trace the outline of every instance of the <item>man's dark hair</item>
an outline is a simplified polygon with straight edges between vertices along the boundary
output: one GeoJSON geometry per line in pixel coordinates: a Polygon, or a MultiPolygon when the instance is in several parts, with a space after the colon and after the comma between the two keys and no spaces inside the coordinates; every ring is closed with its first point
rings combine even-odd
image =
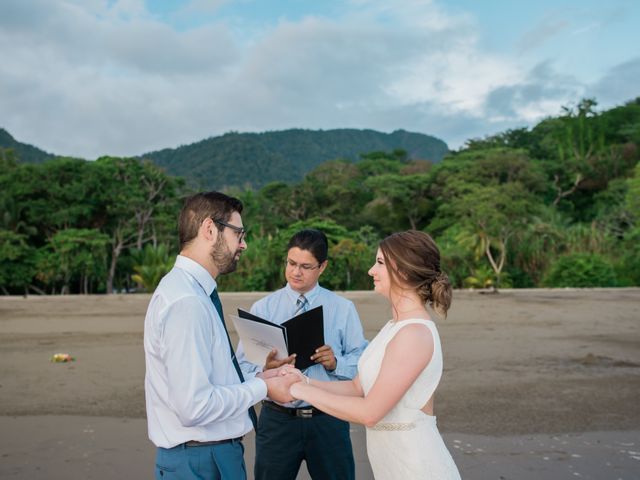
{"type": "Polygon", "coordinates": [[[287,247],[287,251],[295,247],[311,252],[311,253],[320,264],[327,260],[328,252],[328,241],[326,236],[322,231],[315,229],[303,229],[292,236],[287,247]]]}
{"type": "MultiPolygon", "coordinates": [[[[241,201],[236,198],[228,196],[219,192],[202,192],[186,198],[180,214],[178,224],[179,230],[180,250],[184,249],[193,239],[197,237],[198,231],[203,221],[208,218],[228,222],[233,212],[242,213],[243,205],[241,201]]],[[[218,230],[221,231],[225,227],[216,223],[218,230]]]]}

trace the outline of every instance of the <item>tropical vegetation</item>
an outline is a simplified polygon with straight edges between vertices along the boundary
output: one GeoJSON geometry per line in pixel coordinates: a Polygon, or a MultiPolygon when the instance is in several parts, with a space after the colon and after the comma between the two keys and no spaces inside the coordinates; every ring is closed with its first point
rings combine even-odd
{"type": "MultiPolygon", "coordinates": [[[[322,163],[298,181],[271,181],[260,188],[230,187],[226,191],[241,198],[246,206],[242,217],[249,230],[248,247],[236,273],[219,279],[225,290],[271,290],[282,286],[286,243],[291,234],[302,227],[320,227],[330,239],[330,264],[321,281],[328,287],[343,290],[371,288],[367,274],[379,240],[391,232],[412,228],[429,232],[441,247],[443,267],[457,288],[590,287],[640,286],[640,98],[606,111],[598,111],[596,101],[588,98],[531,128],[514,129],[480,139],[473,139],[438,163],[415,159],[400,149],[362,154],[357,162],[339,158],[322,163]]],[[[5,293],[83,293],[152,290],[171,265],[177,250],[176,218],[183,198],[194,189],[184,179],[171,176],[155,164],[140,159],[105,157],[92,162],[59,157],[40,164],[25,163],[9,148],[0,152],[0,289],[5,293]]]]}

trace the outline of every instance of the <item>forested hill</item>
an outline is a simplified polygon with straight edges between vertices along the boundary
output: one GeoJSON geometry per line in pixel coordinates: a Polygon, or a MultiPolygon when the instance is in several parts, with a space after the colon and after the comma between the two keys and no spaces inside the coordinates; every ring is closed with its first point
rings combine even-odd
{"type": "MultiPolygon", "coordinates": [[[[404,149],[409,159],[430,160],[433,164],[438,162],[449,152],[446,142],[425,134],[397,130],[389,134],[371,130],[344,129],[322,130],[291,129],[281,131],[258,133],[230,133],[175,148],[168,148],[142,155],[138,158],[149,159],[172,175],[184,177],[191,186],[200,189],[224,189],[228,187],[250,187],[257,189],[273,181],[295,182],[303,179],[305,175],[326,161],[340,158],[357,162],[361,154],[378,151],[385,152],[404,149]]],[[[41,163],[57,157],[34,146],[17,141],[5,130],[0,127],[0,149],[10,149],[20,163],[41,163]]]]}
{"type": "Polygon", "coordinates": [[[21,162],[28,163],[41,163],[47,160],[54,158],[54,155],[46,152],[38,148],[28,144],[22,143],[14,139],[11,134],[4,129],[0,127],[0,149],[10,149],[21,162]]]}
{"type": "Polygon", "coordinates": [[[318,130],[291,129],[282,131],[259,133],[230,133],[174,149],[166,149],[142,155],[165,169],[170,174],[183,177],[195,187],[207,189],[211,188],[220,189],[231,186],[258,188],[272,181],[298,182],[308,173],[325,161],[340,158],[356,161],[361,154],[374,151],[390,151],[401,149],[406,151],[409,159],[429,160],[434,163],[438,162],[449,152],[446,143],[439,139],[428,135],[398,130],[390,134],[369,130],[344,129],[318,130]]]}

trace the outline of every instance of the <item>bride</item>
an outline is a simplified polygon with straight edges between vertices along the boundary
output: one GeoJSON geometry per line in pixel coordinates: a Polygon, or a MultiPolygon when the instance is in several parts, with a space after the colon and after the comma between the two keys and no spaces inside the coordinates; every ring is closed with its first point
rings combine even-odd
{"type": "Polygon", "coordinates": [[[293,397],[310,403],[326,413],[345,420],[365,424],[368,456],[376,480],[415,479],[461,479],[457,468],[439,433],[434,414],[434,394],[443,371],[442,354],[438,331],[425,306],[427,304],[444,318],[451,303],[452,289],[446,274],[441,271],[439,250],[430,236],[425,233],[413,230],[390,235],[380,243],[375,263],[368,273],[373,279],[375,292],[384,296],[390,301],[393,317],[369,344],[358,363],[358,374],[352,381],[324,382],[301,376],[302,380],[292,385],[290,391],[293,397]]]}

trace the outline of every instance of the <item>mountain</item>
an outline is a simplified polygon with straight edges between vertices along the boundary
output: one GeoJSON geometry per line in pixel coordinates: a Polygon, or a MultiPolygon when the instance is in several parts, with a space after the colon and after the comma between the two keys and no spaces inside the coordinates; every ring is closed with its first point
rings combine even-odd
{"type": "Polygon", "coordinates": [[[0,149],[11,149],[14,153],[19,161],[26,163],[41,163],[47,160],[54,158],[54,155],[46,152],[28,144],[22,143],[16,140],[4,129],[0,127],[0,149]]]}
{"type": "MultiPolygon", "coordinates": [[[[141,155],[140,159],[149,159],[172,175],[184,177],[191,186],[202,189],[224,189],[228,187],[246,187],[259,188],[272,181],[296,182],[325,161],[341,158],[356,162],[361,154],[379,151],[390,152],[397,149],[406,150],[409,159],[420,159],[438,162],[449,152],[446,143],[439,139],[428,135],[398,130],[389,134],[371,130],[344,129],[320,130],[292,129],[260,133],[230,133],[175,148],[169,148],[141,155]]],[[[0,148],[12,149],[18,160],[25,163],[41,163],[56,157],[31,145],[17,141],[5,130],[0,127],[0,148]]]]}
{"type": "Polygon", "coordinates": [[[205,189],[222,189],[232,186],[259,188],[272,181],[296,182],[300,180],[309,172],[325,161],[341,158],[356,162],[361,154],[376,151],[392,151],[400,148],[407,152],[409,159],[423,159],[438,162],[449,152],[445,142],[429,135],[398,130],[388,134],[370,130],[342,129],[318,130],[291,129],[287,130],[259,133],[229,133],[173,149],[166,149],[145,154],[141,158],[149,159],[166,170],[170,174],[185,177],[191,185],[205,189]]]}

